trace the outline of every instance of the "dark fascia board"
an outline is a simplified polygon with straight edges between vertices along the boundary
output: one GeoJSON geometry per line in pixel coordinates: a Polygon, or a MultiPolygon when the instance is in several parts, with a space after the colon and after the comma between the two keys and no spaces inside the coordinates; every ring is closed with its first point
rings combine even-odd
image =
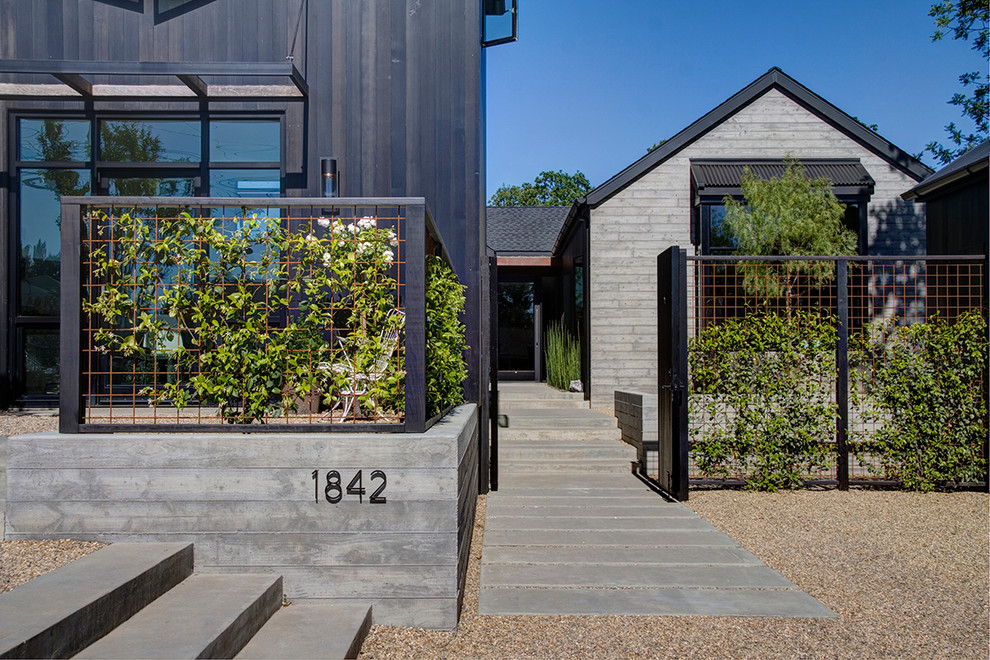
{"type": "Polygon", "coordinates": [[[931,174],[932,170],[918,160],[875,133],[850,116],[784,73],[781,69],[774,67],[762,76],[649,153],[591,192],[581,201],[593,209],[651,170],[703,136],[715,127],[772,89],[776,89],[915,180],[920,181],[931,174]]]}
{"type": "Polygon", "coordinates": [[[947,192],[959,182],[990,167],[990,140],[987,140],[954,160],[924,180],[919,184],[901,195],[902,199],[909,201],[915,200],[924,202],[932,196],[947,192]]]}
{"type": "Polygon", "coordinates": [[[308,97],[308,83],[292,62],[181,63],[177,62],[121,62],[54,60],[1,60],[0,73],[19,74],[50,74],[60,83],[27,84],[0,82],[0,96],[8,98],[43,97],[62,97],[90,99],[129,97],[188,97],[215,100],[227,98],[262,97],[308,97]],[[117,85],[94,85],[87,77],[96,76],[167,76],[177,78],[180,85],[129,84],[117,85]],[[284,78],[290,85],[253,85],[241,84],[207,85],[200,76],[265,77],[284,78]]]}

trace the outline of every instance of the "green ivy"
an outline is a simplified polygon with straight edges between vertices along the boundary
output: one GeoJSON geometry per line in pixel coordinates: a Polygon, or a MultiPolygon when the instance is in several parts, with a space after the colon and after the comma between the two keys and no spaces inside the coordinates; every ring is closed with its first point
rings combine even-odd
{"type": "Polygon", "coordinates": [[[441,258],[429,255],[426,265],[426,384],[427,418],[433,417],[449,406],[464,402],[463,383],[467,376],[467,366],[463,355],[466,348],[465,327],[459,319],[465,308],[464,286],[460,284],[454,272],[441,258]]]}
{"type": "Polygon", "coordinates": [[[703,475],[720,479],[742,474],[749,489],[770,490],[800,486],[809,475],[826,468],[834,457],[834,432],[837,407],[832,398],[836,371],[834,355],[836,337],[834,317],[795,310],[788,316],[757,313],[706,327],[689,344],[690,404],[692,444],[691,455],[703,475]]]}
{"type": "Polygon", "coordinates": [[[987,462],[983,447],[987,437],[987,406],[984,387],[988,357],[986,321],[981,312],[964,313],[951,324],[937,316],[924,323],[899,326],[896,318],[870,323],[852,342],[851,358],[854,362],[853,403],[866,421],[877,424],[876,430],[862,435],[854,445],[854,453],[870,472],[901,481],[907,488],[926,491],[951,483],[983,481],[986,476],[987,462]]]}

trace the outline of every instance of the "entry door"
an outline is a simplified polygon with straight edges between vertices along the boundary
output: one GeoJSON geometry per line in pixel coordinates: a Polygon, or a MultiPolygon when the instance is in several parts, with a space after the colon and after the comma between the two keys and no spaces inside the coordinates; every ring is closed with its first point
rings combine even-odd
{"type": "Polygon", "coordinates": [[[538,380],[541,372],[542,342],[540,337],[541,319],[541,307],[537,299],[536,285],[532,280],[522,282],[498,282],[498,376],[500,380],[538,380]]]}

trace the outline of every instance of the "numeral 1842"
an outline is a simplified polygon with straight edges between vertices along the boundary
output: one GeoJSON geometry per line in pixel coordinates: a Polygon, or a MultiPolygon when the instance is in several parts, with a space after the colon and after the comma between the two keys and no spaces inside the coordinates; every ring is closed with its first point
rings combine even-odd
{"type": "MultiPolygon", "coordinates": [[[[321,498],[320,486],[323,485],[322,497],[331,504],[339,503],[343,498],[345,494],[351,496],[356,495],[362,503],[367,492],[363,480],[363,470],[358,470],[345,487],[340,472],[336,470],[328,470],[321,485],[320,470],[313,470],[311,475],[314,482],[315,501],[319,502],[321,498]]],[[[387,503],[387,498],[383,496],[387,483],[387,475],[381,470],[376,469],[370,473],[369,486],[374,488],[368,500],[371,504],[382,504],[387,503]]]]}

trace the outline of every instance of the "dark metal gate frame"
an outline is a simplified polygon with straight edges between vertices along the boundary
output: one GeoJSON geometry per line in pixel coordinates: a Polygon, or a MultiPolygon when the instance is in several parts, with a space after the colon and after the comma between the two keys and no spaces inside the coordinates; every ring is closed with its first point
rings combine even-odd
{"type": "Polygon", "coordinates": [[[675,246],[658,255],[658,425],[658,444],[657,448],[659,486],[679,501],[688,500],[689,455],[688,418],[687,328],[686,251],[675,246]]]}

